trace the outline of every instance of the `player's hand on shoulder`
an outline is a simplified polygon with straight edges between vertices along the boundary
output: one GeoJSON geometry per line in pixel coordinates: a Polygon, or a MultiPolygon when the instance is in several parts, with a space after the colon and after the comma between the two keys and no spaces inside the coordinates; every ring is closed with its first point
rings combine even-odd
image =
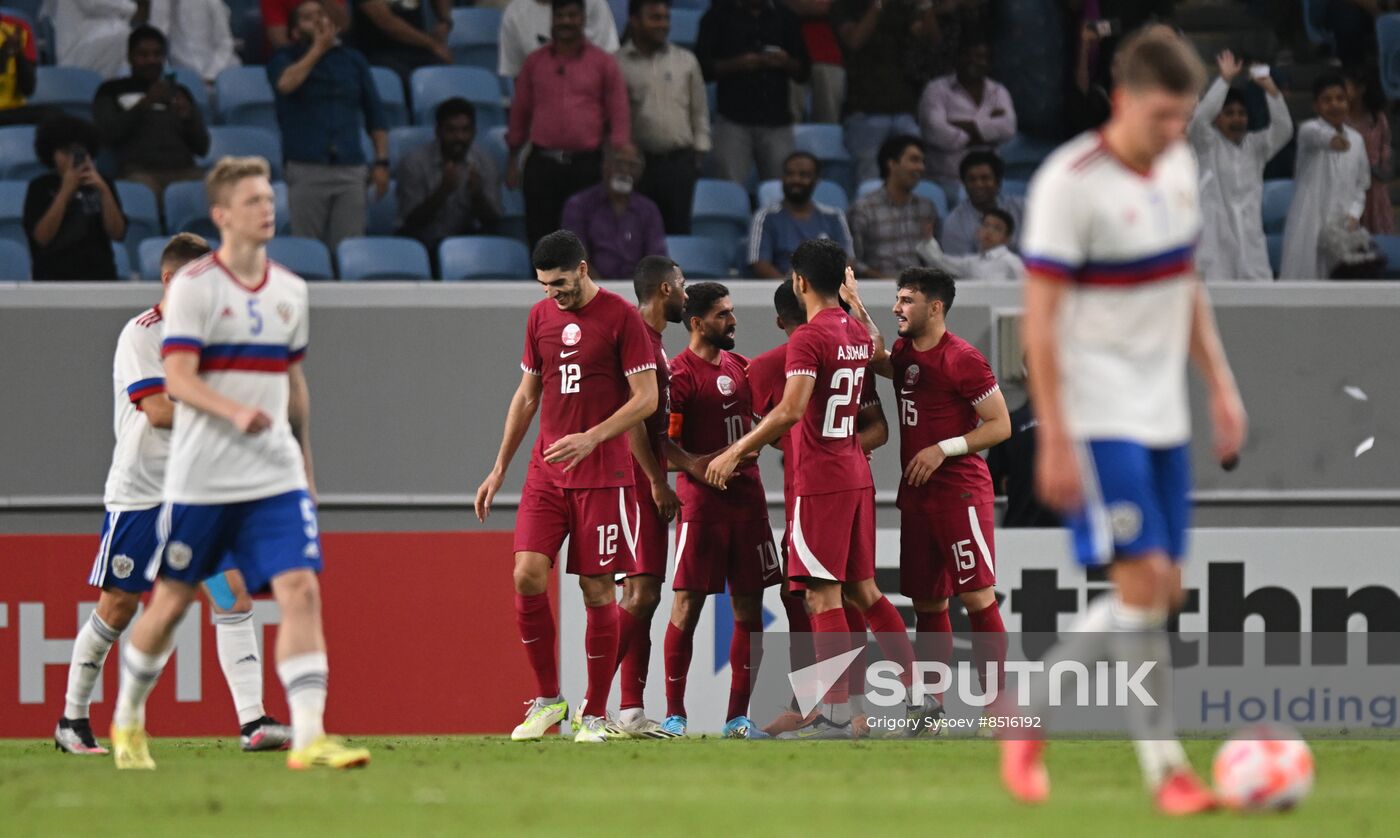
{"type": "Polygon", "coordinates": [[[591,434],[585,432],[568,435],[557,440],[545,450],[544,455],[546,462],[553,464],[563,463],[565,472],[571,471],[578,463],[591,454],[598,444],[591,434]]]}
{"type": "Polygon", "coordinates": [[[676,493],[666,481],[651,483],[652,498],[662,519],[668,521],[672,520],[677,514],[683,504],[676,493]]]}
{"type": "Polygon", "coordinates": [[[477,489],[475,501],[475,512],[479,522],[484,522],[489,516],[493,500],[503,483],[503,474],[493,470],[477,489]]]}
{"type": "Polygon", "coordinates": [[[1038,438],[1039,443],[1036,454],[1035,475],[1037,494],[1044,504],[1063,515],[1071,515],[1082,508],[1082,485],[1080,479],[1079,464],[1072,445],[1068,437],[1061,435],[1053,437],[1046,434],[1038,438]]]}
{"type": "Polygon", "coordinates": [[[270,428],[272,424],[272,420],[265,412],[258,408],[250,406],[240,406],[231,417],[232,424],[241,432],[247,434],[258,434],[270,428]]]}
{"type": "Polygon", "coordinates": [[[946,457],[942,449],[936,444],[925,448],[918,452],[910,461],[906,467],[904,476],[909,485],[916,488],[924,486],[932,476],[943,463],[946,457]]]}

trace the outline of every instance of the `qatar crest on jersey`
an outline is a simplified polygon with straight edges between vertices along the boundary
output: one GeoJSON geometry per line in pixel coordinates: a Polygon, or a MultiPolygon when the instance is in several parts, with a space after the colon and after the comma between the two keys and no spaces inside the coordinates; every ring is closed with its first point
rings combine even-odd
{"type": "Polygon", "coordinates": [[[721,394],[726,397],[734,394],[735,390],[735,384],[732,378],[726,375],[720,375],[717,380],[717,386],[721,394]]]}
{"type": "Polygon", "coordinates": [[[564,345],[572,347],[578,344],[581,339],[581,328],[575,323],[571,323],[565,326],[561,334],[561,339],[564,345]]]}
{"type": "Polygon", "coordinates": [[[904,378],[906,387],[912,387],[918,382],[920,375],[920,369],[917,364],[909,366],[906,370],[904,378]]]}

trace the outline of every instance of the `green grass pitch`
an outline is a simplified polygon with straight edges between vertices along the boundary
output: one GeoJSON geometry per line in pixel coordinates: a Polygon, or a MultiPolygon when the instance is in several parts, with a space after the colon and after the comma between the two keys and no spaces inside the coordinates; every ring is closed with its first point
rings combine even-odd
{"type": "MultiPolygon", "coordinates": [[[[764,743],[695,739],[667,742],[617,742],[589,747],[558,739],[521,745],[499,737],[376,737],[359,741],[373,749],[373,764],[361,771],[296,773],[284,769],[281,754],[242,754],[232,739],[154,740],[157,772],[115,772],[109,758],[81,758],[56,753],[48,741],[0,740],[0,835],[179,835],[418,836],[532,833],[555,835],[772,835],[1129,836],[1393,835],[1400,820],[1400,742],[1314,742],[1318,779],[1313,795],[1298,811],[1280,815],[1219,814],[1177,822],[1154,815],[1141,786],[1131,746],[1123,742],[1055,742],[1047,755],[1054,790],[1050,804],[1034,809],[1013,805],[998,787],[995,743],[970,741],[764,743]]],[[[1187,742],[1195,766],[1207,773],[1214,742],[1187,742]]]]}

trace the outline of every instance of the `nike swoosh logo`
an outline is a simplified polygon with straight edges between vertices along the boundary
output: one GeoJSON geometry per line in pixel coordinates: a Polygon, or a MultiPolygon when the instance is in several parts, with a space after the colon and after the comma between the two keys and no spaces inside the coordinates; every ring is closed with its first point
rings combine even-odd
{"type": "Polygon", "coordinates": [[[972,576],[970,576],[965,579],[959,577],[958,584],[962,585],[966,584],[975,578],[975,574],[972,576]]]}
{"type": "Polygon", "coordinates": [[[574,350],[566,352],[561,350],[560,357],[563,358],[567,358],[577,354],[581,350],[574,350]]]}
{"type": "Polygon", "coordinates": [[[596,659],[600,659],[604,657],[603,655],[589,655],[587,656],[589,660],[596,659]]]}
{"type": "Polygon", "coordinates": [[[728,409],[739,402],[736,401],[722,404],[722,409],[728,409]]]}
{"type": "Polygon", "coordinates": [[[609,558],[605,561],[600,561],[599,564],[600,566],[604,567],[610,564],[614,561],[616,557],[609,558]]]}
{"type": "Polygon", "coordinates": [[[684,676],[678,677],[667,676],[668,682],[677,682],[683,680],[684,676]]]}
{"type": "Polygon", "coordinates": [[[540,638],[536,637],[538,638],[534,638],[526,640],[522,640],[522,643],[527,645],[538,641],[540,638]]]}
{"type": "Polygon", "coordinates": [[[916,391],[909,389],[901,389],[901,395],[908,395],[916,391]]]}

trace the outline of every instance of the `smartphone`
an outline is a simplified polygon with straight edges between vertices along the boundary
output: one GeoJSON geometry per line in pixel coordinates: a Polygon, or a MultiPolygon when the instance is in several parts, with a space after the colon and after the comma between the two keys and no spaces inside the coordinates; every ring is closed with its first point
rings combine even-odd
{"type": "Polygon", "coordinates": [[[1255,64],[1250,67],[1250,74],[1252,78],[1257,79],[1266,78],[1270,76],[1270,67],[1266,64],[1255,64]]]}
{"type": "Polygon", "coordinates": [[[1111,19],[1100,19],[1091,23],[1095,31],[1100,38],[1109,38],[1114,37],[1120,34],[1121,26],[1119,21],[1111,19]]]}
{"type": "Polygon", "coordinates": [[[80,168],[86,165],[89,158],[85,148],[79,147],[72,150],[71,154],[72,164],[72,168],[80,168]]]}

